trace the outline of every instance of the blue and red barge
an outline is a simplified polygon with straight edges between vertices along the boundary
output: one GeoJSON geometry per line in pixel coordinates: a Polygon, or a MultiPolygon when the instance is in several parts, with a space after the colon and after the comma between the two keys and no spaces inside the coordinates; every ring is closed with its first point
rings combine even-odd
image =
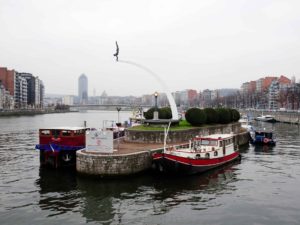
{"type": "Polygon", "coordinates": [[[43,166],[50,166],[56,168],[67,166],[76,166],[76,151],[85,148],[86,142],[86,132],[87,128],[83,127],[54,127],[56,128],[39,129],[39,143],[35,148],[40,151],[40,164],[43,168],[43,166]]]}

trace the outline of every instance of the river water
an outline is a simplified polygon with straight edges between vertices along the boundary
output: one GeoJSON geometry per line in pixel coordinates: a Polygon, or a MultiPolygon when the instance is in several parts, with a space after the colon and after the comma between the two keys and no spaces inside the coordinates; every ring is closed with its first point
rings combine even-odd
{"type": "MultiPolygon", "coordinates": [[[[277,145],[272,148],[267,148],[248,146],[241,149],[242,159],[240,163],[233,163],[205,174],[179,178],[160,177],[151,173],[122,179],[104,180],[98,180],[81,177],[70,171],[40,170],[39,165],[39,153],[33,149],[38,140],[38,129],[43,127],[56,126],[81,126],[85,119],[90,127],[102,127],[102,120],[117,120],[117,112],[86,111],[88,112],[0,118],[0,225],[13,224],[65,224],[143,224],[147,225],[170,224],[208,224],[249,225],[270,224],[274,225],[291,224],[300,224],[300,159],[300,131],[299,126],[279,123],[275,124],[257,123],[256,126],[265,127],[274,130],[277,135],[277,145]]],[[[128,119],[130,113],[120,111],[120,121],[128,119]]]]}

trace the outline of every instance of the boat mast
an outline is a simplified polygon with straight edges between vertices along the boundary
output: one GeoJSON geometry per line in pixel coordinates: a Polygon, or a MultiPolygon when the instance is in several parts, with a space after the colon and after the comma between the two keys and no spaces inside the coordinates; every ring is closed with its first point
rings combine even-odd
{"type": "Polygon", "coordinates": [[[166,151],[166,147],[167,137],[170,127],[171,123],[171,121],[170,121],[167,128],[165,126],[164,129],[164,153],[166,151]]]}

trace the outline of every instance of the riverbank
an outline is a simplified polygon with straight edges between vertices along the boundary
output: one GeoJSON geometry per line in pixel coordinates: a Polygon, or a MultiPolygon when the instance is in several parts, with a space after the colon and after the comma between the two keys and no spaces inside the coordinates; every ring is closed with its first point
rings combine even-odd
{"type": "Polygon", "coordinates": [[[18,116],[30,116],[44,114],[61,113],[76,112],[78,111],[62,110],[12,110],[10,111],[1,111],[0,113],[0,117],[18,116]]]}
{"type": "Polygon", "coordinates": [[[279,122],[291,124],[300,124],[300,112],[292,111],[294,112],[282,111],[274,111],[248,110],[239,110],[241,114],[246,114],[253,118],[263,115],[270,115],[274,117],[277,123],[278,122],[279,122]]]}

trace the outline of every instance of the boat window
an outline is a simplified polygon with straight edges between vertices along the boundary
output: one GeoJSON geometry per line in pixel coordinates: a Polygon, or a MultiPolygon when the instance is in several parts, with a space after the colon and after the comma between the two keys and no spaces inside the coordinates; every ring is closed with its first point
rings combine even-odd
{"type": "Polygon", "coordinates": [[[205,158],[210,158],[210,154],[208,153],[206,153],[205,156],[205,158]]]}
{"type": "Polygon", "coordinates": [[[216,151],[214,151],[214,156],[218,156],[218,152],[216,151]]]}
{"type": "Polygon", "coordinates": [[[227,139],[226,141],[225,139],[225,145],[228,145],[232,143],[232,140],[231,139],[227,139]]]}
{"type": "Polygon", "coordinates": [[[211,140],[210,143],[211,146],[217,146],[217,141],[215,140],[211,140]]]}
{"type": "Polygon", "coordinates": [[[219,147],[222,147],[223,143],[223,141],[220,141],[219,143],[219,147]]]}
{"type": "Polygon", "coordinates": [[[52,134],[55,138],[56,137],[60,135],[60,130],[52,130],[52,134]]]}
{"type": "Polygon", "coordinates": [[[201,145],[210,146],[216,146],[217,145],[217,141],[215,140],[201,140],[201,145]]]}
{"type": "Polygon", "coordinates": [[[85,133],[85,130],[75,130],[74,133],[74,135],[80,135],[85,133]]]}
{"type": "Polygon", "coordinates": [[[196,150],[199,146],[199,145],[198,141],[194,141],[193,144],[193,148],[196,150]]]}
{"type": "Polygon", "coordinates": [[[63,130],[62,132],[62,136],[71,136],[71,131],[67,130],[63,130]]]}
{"type": "Polygon", "coordinates": [[[50,135],[50,130],[41,130],[40,134],[41,132],[41,135],[50,135]]]}
{"type": "Polygon", "coordinates": [[[201,145],[208,145],[209,144],[209,140],[201,140],[201,145]]]}
{"type": "Polygon", "coordinates": [[[267,138],[272,139],[272,133],[266,133],[265,136],[267,138]]]}

